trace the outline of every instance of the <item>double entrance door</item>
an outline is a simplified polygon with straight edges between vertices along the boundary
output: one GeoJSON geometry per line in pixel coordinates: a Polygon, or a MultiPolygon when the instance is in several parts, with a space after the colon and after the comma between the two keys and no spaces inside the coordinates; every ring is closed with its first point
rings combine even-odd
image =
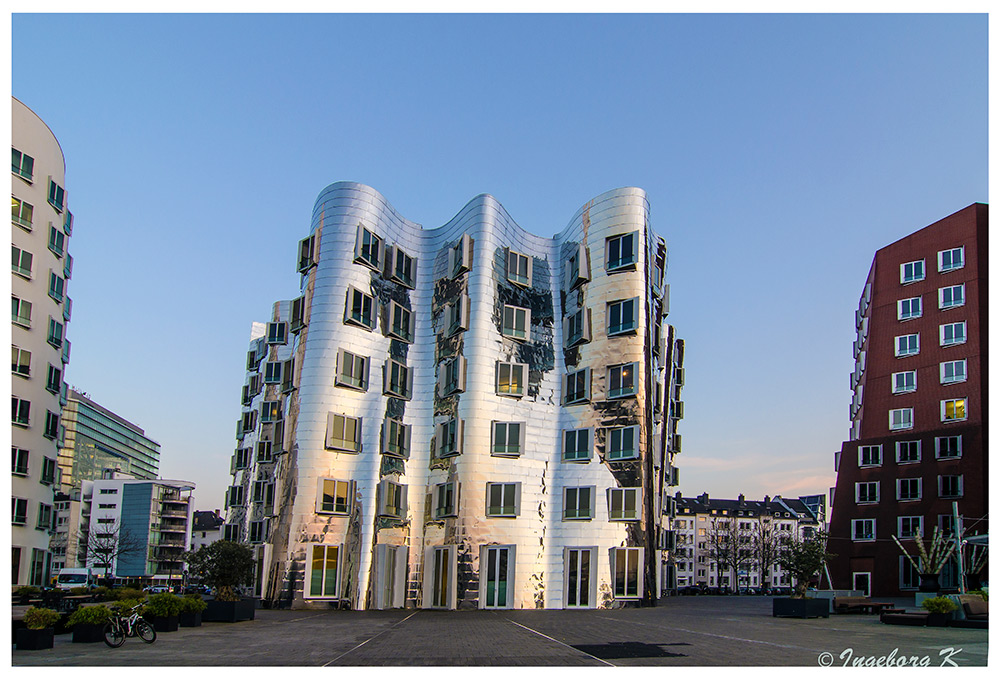
{"type": "Polygon", "coordinates": [[[594,581],[594,549],[588,548],[567,548],[564,553],[565,581],[565,608],[586,608],[593,607],[593,596],[592,585],[594,581]]]}
{"type": "Polygon", "coordinates": [[[483,546],[481,551],[480,566],[480,588],[482,607],[489,608],[508,608],[513,607],[513,587],[514,557],[515,547],[511,545],[505,546],[483,546]]]}

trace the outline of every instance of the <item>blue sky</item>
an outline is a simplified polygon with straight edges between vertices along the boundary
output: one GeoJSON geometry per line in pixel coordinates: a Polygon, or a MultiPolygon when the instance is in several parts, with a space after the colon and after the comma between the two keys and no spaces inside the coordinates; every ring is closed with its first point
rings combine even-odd
{"type": "Polygon", "coordinates": [[[220,508],[232,452],[250,323],[267,317],[272,301],[296,296],[295,247],[308,232],[313,202],[322,187],[340,179],[364,182],[378,189],[405,217],[429,228],[443,224],[477,193],[493,193],[522,227],[547,236],[559,231],[587,200],[614,187],[639,186],[649,193],[654,228],[669,242],[670,320],[688,343],[680,489],[686,494],[759,497],[826,492],[834,483],[833,455],[847,435],[855,308],[875,250],[974,202],[987,202],[987,16],[965,15],[20,15],[12,19],[12,93],[47,121],[66,153],[68,200],[74,215],[71,343],[74,347],[66,381],[140,426],[162,445],[161,475],[196,481],[198,509],[220,508]]]}

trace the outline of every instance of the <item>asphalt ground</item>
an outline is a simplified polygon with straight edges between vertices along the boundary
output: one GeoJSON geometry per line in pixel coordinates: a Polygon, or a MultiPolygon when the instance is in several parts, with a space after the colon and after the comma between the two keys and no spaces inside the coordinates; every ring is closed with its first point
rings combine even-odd
{"type": "Polygon", "coordinates": [[[232,624],[216,623],[160,634],[151,646],[131,637],[121,648],[71,642],[71,634],[58,635],[51,651],[12,651],[13,666],[455,666],[460,665],[593,666],[849,666],[860,660],[896,662],[913,657],[930,665],[987,666],[987,630],[883,625],[872,615],[833,615],[826,619],[772,618],[770,597],[697,596],[664,599],[656,607],[613,610],[550,610],[468,611],[396,610],[367,612],[258,610],[255,620],[232,624]]]}

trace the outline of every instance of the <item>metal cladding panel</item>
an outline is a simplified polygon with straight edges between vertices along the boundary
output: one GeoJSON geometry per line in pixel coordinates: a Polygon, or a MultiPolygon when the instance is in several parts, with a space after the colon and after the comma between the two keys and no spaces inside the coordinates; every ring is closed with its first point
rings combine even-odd
{"type": "Polygon", "coordinates": [[[656,240],[648,225],[648,202],[640,189],[621,189],[601,195],[581,209],[563,232],[550,240],[523,231],[491,195],[478,195],[443,227],[427,231],[399,216],[378,192],[359,184],[337,183],[322,191],[314,210],[311,234],[317,238],[316,265],[302,274],[307,323],[290,343],[289,354],[296,356],[296,390],[289,395],[285,456],[278,465],[277,528],[272,535],[274,561],[269,564],[270,596],[300,606],[335,604],[362,610],[381,600],[404,599],[411,607],[436,598],[422,588],[430,581],[435,547],[449,546],[452,591],[438,602],[461,608],[480,606],[483,545],[511,546],[510,587],[506,608],[564,607],[564,547],[596,547],[597,606],[615,605],[610,558],[612,547],[638,546],[653,554],[649,536],[662,519],[645,495],[657,487],[652,476],[661,428],[649,416],[654,369],[649,347],[649,257],[656,240]],[[363,229],[380,238],[383,257],[389,245],[400,248],[417,262],[412,289],[386,276],[383,260],[376,270],[356,260],[363,229]],[[309,544],[342,545],[337,595],[311,596],[309,544]],[[330,412],[361,419],[360,453],[326,449],[325,437],[330,412]],[[323,478],[351,481],[353,502],[347,516],[317,512],[317,494],[323,478]],[[380,309],[374,330],[344,322],[349,287],[371,295],[380,309]],[[643,487],[637,521],[609,521],[607,489],[643,487]],[[494,422],[522,422],[527,428],[517,457],[491,455],[494,422]],[[371,590],[387,581],[381,560],[394,545],[409,559],[401,597],[371,590]],[[368,386],[362,391],[337,385],[338,357],[345,351],[368,359],[368,386]],[[568,309],[592,309],[592,340],[571,349],[564,348],[563,322],[568,309]],[[592,457],[588,463],[561,461],[564,429],[593,427],[592,457]],[[412,371],[412,397],[406,400],[383,394],[381,369],[388,357],[412,371]],[[389,417],[411,426],[408,460],[382,454],[382,423],[389,417]],[[562,520],[565,487],[595,487],[591,520],[562,520]],[[617,461],[607,458],[607,427],[637,426],[635,459],[617,461]],[[490,483],[516,485],[517,517],[487,516],[487,488],[490,483]],[[587,403],[563,406],[565,374],[581,367],[591,367],[591,397],[587,403]],[[609,304],[635,298],[634,330],[610,338],[606,332],[609,304]],[[413,343],[388,336],[386,310],[392,301],[413,313],[413,343]],[[385,479],[408,488],[403,517],[382,516],[379,483],[385,479]],[[618,271],[605,270],[609,239],[634,233],[632,264],[618,271]],[[634,396],[609,398],[609,367],[633,363],[634,396]],[[589,252],[589,281],[568,292],[565,265],[583,244],[589,252]],[[503,336],[504,305],[529,310],[528,338],[521,340],[503,336]],[[433,515],[435,487],[442,483],[456,483],[456,510],[442,519],[433,515]],[[497,393],[500,364],[523,365],[520,396],[497,393]],[[457,419],[459,454],[441,456],[439,427],[457,419]],[[442,388],[448,362],[459,359],[455,391],[442,388]],[[524,256],[514,264],[529,277],[512,280],[507,271],[510,251],[524,256]],[[464,329],[448,327],[452,307],[464,309],[464,329]]]}

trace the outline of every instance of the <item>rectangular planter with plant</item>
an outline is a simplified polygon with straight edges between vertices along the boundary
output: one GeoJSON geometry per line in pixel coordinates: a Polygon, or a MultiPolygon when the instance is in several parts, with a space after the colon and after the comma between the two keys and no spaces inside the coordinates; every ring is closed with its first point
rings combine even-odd
{"type": "Polygon", "coordinates": [[[202,616],[204,611],[207,607],[207,603],[197,594],[190,594],[185,596],[181,600],[181,607],[179,615],[179,625],[182,627],[200,627],[202,624],[202,616]]]}
{"type": "Polygon", "coordinates": [[[93,605],[85,607],[81,606],[70,615],[66,625],[72,627],[72,643],[94,643],[103,641],[104,635],[104,627],[111,618],[111,610],[103,605],[93,605]]]}
{"type": "Polygon", "coordinates": [[[21,650],[39,650],[52,648],[54,639],[54,627],[60,618],[60,614],[52,609],[30,607],[24,612],[24,621],[26,628],[17,628],[16,649],[21,650]]]}
{"type": "Polygon", "coordinates": [[[170,593],[156,593],[148,596],[144,608],[144,616],[151,620],[154,628],[157,632],[170,632],[177,631],[179,622],[178,617],[182,604],[180,596],[170,593]]]}
{"type": "Polygon", "coordinates": [[[924,599],[921,606],[929,612],[927,620],[927,626],[943,627],[948,626],[951,620],[953,612],[957,609],[957,605],[949,598],[941,596],[924,599]]]}

